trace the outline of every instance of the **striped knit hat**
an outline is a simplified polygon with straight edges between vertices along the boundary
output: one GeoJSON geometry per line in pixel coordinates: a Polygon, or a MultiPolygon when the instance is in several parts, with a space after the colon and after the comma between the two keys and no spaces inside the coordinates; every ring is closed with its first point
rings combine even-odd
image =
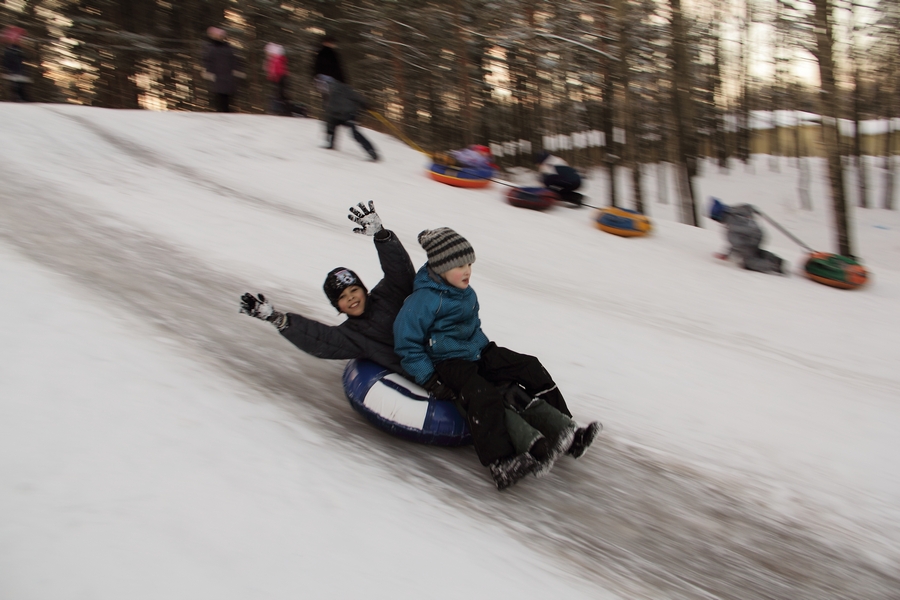
{"type": "Polygon", "coordinates": [[[474,263],[475,259],[474,250],[467,240],[450,228],[443,227],[432,230],[424,230],[418,236],[419,243],[427,253],[428,259],[428,266],[436,273],[440,275],[454,268],[474,263]]]}

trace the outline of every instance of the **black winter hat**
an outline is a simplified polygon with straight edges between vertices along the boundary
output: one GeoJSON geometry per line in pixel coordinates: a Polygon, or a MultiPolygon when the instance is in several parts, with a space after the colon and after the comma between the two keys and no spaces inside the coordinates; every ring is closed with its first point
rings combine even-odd
{"type": "Polygon", "coordinates": [[[342,267],[338,267],[329,272],[323,286],[324,291],[333,306],[338,309],[338,300],[345,289],[352,286],[359,286],[367,293],[369,292],[355,272],[349,269],[342,267]]]}
{"type": "Polygon", "coordinates": [[[450,228],[443,227],[438,229],[422,231],[418,236],[419,243],[427,253],[428,259],[428,266],[439,275],[454,268],[470,264],[475,262],[475,255],[474,250],[467,240],[450,228]]]}

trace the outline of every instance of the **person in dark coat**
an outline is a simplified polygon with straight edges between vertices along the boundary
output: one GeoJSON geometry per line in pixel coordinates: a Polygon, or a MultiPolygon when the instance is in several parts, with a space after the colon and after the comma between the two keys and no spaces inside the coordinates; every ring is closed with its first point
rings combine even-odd
{"type": "Polygon", "coordinates": [[[581,187],[582,181],[581,175],[564,160],[546,151],[541,151],[535,155],[535,162],[538,167],[539,174],[543,185],[558,194],[562,200],[581,206],[583,196],[575,191],[581,187]]]}
{"type": "MultiPolygon", "coordinates": [[[[428,254],[428,261],[416,274],[413,292],[405,302],[394,323],[395,349],[405,370],[424,388],[439,398],[446,387],[455,394],[458,408],[467,420],[479,460],[488,467],[498,489],[504,489],[532,472],[539,475],[547,472],[562,454],[572,451],[579,429],[570,416],[554,406],[566,407],[556,384],[537,358],[515,352],[491,342],[481,328],[478,298],[469,284],[475,253],[468,241],[453,230],[445,227],[421,232],[417,238],[428,254]],[[521,387],[524,397],[513,414],[499,386],[511,381],[521,387]],[[529,429],[531,444],[523,449],[516,444],[529,429]]],[[[600,431],[600,424],[595,422],[581,429],[581,454],[600,431]]]]}
{"type": "Polygon", "coordinates": [[[28,102],[28,97],[26,91],[26,85],[30,80],[26,73],[24,53],[20,45],[20,41],[25,31],[19,27],[11,26],[5,31],[3,36],[8,45],[3,54],[2,65],[5,72],[4,78],[9,81],[12,99],[17,102],[28,102]]]}
{"type": "Polygon", "coordinates": [[[211,82],[214,96],[214,105],[217,112],[231,112],[231,100],[237,91],[238,79],[242,79],[245,75],[240,69],[240,63],[233,49],[226,39],[226,33],[222,28],[210,27],[207,31],[209,42],[204,55],[204,78],[211,82]]]}
{"type": "Polygon", "coordinates": [[[324,36],[320,42],[320,46],[313,60],[312,69],[312,78],[314,79],[319,75],[325,75],[343,83],[347,83],[341,64],[341,61],[336,49],[337,40],[331,36],[324,36]]]}
{"type": "Polygon", "coordinates": [[[763,230],[753,217],[759,213],[754,206],[747,204],[732,206],[726,205],[716,198],[712,198],[712,203],[710,211],[710,218],[726,227],[726,238],[730,245],[726,252],[717,254],[717,257],[726,260],[733,254],[738,256],[744,269],[767,273],[787,274],[784,260],[771,252],[761,249],[761,244],[764,238],[763,230]]]}
{"type": "Polygon", "coordinates": [[[331,304],[348,318],[338,326],[327,325],[296,313],[276,311],[262,294],[252,295],[247,293],[242,296],[240,312],[273,323],[280,333],[302,351],[322,359],[367,359],[408,378],[394,349],[393,336],[393,322],[406,297],[412,292],[415,270],[404,247],[392,231],[384,228],[371,200],[366,208],[361,202],[357,208],[351,208],[349,218],[358,224],[355,233],[372,236],[384,276],[369,292],[355,272],[345,267],[339,267],[328,273],[323,288],[331,304]]]}
{"type": "Polygon", "coordinates": [[[317,88],[322,92],[326,99],[325,111],[326,125],[326,149],[336,149],[336,130],[338,126],[343,125],[350,128],[354,138],[363,148],[373,160],[377,161],[379,157],[371,142],[357,130],[356,120],[360,112],[368,108],[368,103],[364,97],[351,87],[326,75],[317,75],[316,80],[317,88]]]}

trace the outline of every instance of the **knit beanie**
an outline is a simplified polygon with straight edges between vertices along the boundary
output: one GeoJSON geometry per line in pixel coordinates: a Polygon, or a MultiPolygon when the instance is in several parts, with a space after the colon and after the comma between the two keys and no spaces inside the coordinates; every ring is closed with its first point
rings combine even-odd
{"type": "Polygon", "coordinates": [[[419,243],[427,253],[428,259],[428,266],[436,273],[440,275],[454,268],[474,263],[475,259],[474,250],[467,240],[450,228],[443,227],[432,230],[424,230],[418,236],[419,243]]]}
{"type": "Polygon", "coordinates": [[[349,269],[342,267],[338,267],[329,272],[323,286],[324,291],[333,306],[338,309],[338,300],[345,289],[352,286],[360,286],[367,294],[368,291],[359,278],[356,273],[349,269]]]}
{"type": "Polygon", "coordinates": [[[715,221],[721,222],[724,216],[728,209],[728,207],[717,198],[711,197],[712,203],[710,207],[710,218],[715,221]]]}

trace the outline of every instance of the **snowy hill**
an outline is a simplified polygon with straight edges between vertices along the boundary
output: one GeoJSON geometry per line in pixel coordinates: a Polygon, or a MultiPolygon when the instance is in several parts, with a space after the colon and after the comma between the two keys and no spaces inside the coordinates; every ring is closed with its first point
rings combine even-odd
{"type": "MultiPolygon", "coordinates": [[[[114,111],[73,106],[1,104],[0,114],[0,491],[0,597],[7,598],[350,598],[494,596],[592,598],[890,598],[900,580],[900,373],[900,217],[895,211],[851,210],[859,256],[874,275],[870,287],[849,292],[818,285],[796,274],[804,252],[769,226],[767,247],[793,264],[792,277],[756,274],[711,257],[725,246],[719,226],[705,218],[702,229],[678,224],[674,205],[658,203],[654,170],[647,173],[653,236],[626,240],[595,229],[592,210],[559,207],[541,214],[505,204],[503,187],[461,191],[429,180],[424,158],[391,137],[370,134],[385,161],[373,164],[343,131],[337,152],[322,150],[320,122],[264,116],[114,111]],[[240,293],[263,292],[280,308],[339,323],[320,288],[328,270],[350,266],[371,286],[381,276],[370,239],[352,234],[346,208],[370,199],[419,266],[426,258],[415,237],[421,229],[450,225],[473,243],[477,256],[471,283],[479,295],[485,332],[501,345],[539,356],[559,383],[577,420],[603,420],[605,433],[585,459],[562,461],[550,475],[498,494],[471,449],[430,448],[402,442],[375,430],[349,409],[339,383],[342,364],[304,356],[267,325],[237,313],[240,293]]],[[[706,169],[699,196],[756,204],[815,249],[834,251],[822,165],[814,162],[813,212],[799,210],[796,169],[785,159],[774,173],[766,157],[749,168],[706,169]]],[[[585,189],[592,205],[605,205],[605,181],[594,174],[585,189]]]]}

